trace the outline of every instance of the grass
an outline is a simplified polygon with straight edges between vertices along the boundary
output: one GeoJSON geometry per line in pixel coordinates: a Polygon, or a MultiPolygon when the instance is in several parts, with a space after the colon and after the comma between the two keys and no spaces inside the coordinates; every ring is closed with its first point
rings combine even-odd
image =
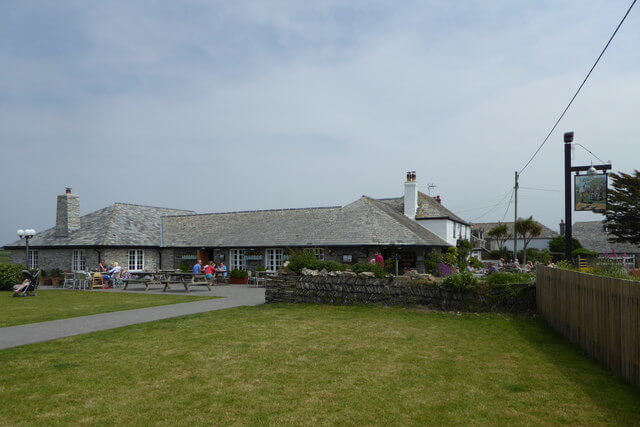
{"type": "Polygon", "coordinates": [[[212,298],[213,297],[173,295],[143,294],[133,293],[116,293],[62,290],[39,290],[36,297],[13,298],[12,292],[0,292],[0,327],[4,327],[87,315],[186,302],[212,298]]]}
{"type": "Polygon", "coordinates": [[[270,305],[258,307],[244,307],[142,324],[0,351],[0,400],[13,403],[0,406],[0,424],[159,424],[164,425],[215,424],[394,424],[480,424],[503,425],[513,424],[640,425],[640,392],[611,375],[552,332],[538,319],[492,314],[477,315],[424,312],[392,308],[297,305],[270,305]]]}
{"type": "Polygon", "coordinates": [[[0,250],[0,265],[5,264],[10,264],[11,262],[10,251],[2,250],[0,250]]]}

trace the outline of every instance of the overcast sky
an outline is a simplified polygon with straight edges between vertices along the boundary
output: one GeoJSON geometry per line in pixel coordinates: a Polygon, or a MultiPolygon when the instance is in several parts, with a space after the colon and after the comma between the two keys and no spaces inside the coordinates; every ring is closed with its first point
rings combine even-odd
{"type": "MultiPolygon", "coordinates": [[[[348,204],[362,195],[389,197],[402,195],[405,170],[416,170],[421,191],[427,192],[427,183],[434,183],[446,206],[469,221],[481,222],[514,219],[508,196],[492,209],[513,187],[514,171],[522,168],[556,120],[630,4],[630,0],[572,1],[324,1],[320,2],[256,1],[0,1],[0,139],[2,158],[0,245],[14,241],[16,228],[45,229],[54,226],[56,197],[69,185],[80,198],[82,215],[119,201],[203,212],[339,205],[348,204]]],[[[563,215],[563,131],[574,130],[578,141],[605,161],[611,160],[614,171],[640,169],[640,8],[635,7],[561,125],[522,176],[518,207],[521,216],[532,216],[555,230],[563,215]]],[[[593,158],[578,146],[573,163],[589,164],[593,158]]],[[[590,213],[574,213],[575,221],[602,218],[590,213]]]]}

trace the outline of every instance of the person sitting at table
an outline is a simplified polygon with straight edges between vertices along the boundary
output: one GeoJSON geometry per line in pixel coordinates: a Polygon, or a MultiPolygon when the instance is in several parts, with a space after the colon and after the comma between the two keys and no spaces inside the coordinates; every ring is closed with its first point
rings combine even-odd
{"type": "Polygon", "coordinates": [[[196,264],[192,267],[192,272],[195,274],[200,274],[202,269],[202,260],[198,259],[196,264]]]}
{"type": "Polygon", "coordinates": [[[106,263],[102,260],[99,261],[98,270],[100,272],[106,272],[110,269],[106,266],[106,263]]]}
{"type": "Polygon", "coordinates": [[[120,267],[118,262],[114,262],[113,264],[113,268],[110,269],[103,277],[104,282],[107,283],[112,283],[114,276],[122,271],[122,268],[120,267]]]}
{"type": "Polygon", "coordinates": [[[204,268],[205,275],[206,279],[212,279],[214,274],[216,270],[215,265],[213,262],[214,261],[209,261],[209,262],[204,268]]]}
{"type": "Polygon", "coordinates": [[[224,262],[220,262],[220,263],[217,270],[218,271],[222,272],[222,276],[225,277],[227,276],[227,267],[224,262]]]}

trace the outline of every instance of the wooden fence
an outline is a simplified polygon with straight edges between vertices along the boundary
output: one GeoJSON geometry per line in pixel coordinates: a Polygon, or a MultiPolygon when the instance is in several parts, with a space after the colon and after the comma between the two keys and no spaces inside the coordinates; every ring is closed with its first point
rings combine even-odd
{"type": "Polygon", "coordinates": [[[537,270],[537,303],[538,311],[551,327],[579,346],[590,355],[635,385],[640,385],[640,283],[625,280],[609,278],[554,268],[539,266],[537,270]]]}

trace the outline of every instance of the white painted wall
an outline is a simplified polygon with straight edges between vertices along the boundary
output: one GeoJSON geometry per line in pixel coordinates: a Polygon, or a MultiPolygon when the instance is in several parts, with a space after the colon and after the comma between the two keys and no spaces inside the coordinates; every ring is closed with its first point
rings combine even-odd
{"type": "Polygon", "coordinates": [[[469,240],[470,238],[470,227],[464,224],[456,223],[449,219],[421,219],[416,221],[419,224],[428,230],[432,232],[452,246],[456,246],[459,235],[462,234],[464,239],[469,240]]]}
{"type": "MultiPolygon", "coordinates": [[[[547,238],[540,239],[532,239],[528,244],[527,248],[534,248],[540,250],[549,248],[549,243],[551,239],[547,238]]],[[[513,251],[513,247],[514,241],[512,239],[506,241],[505,245],[508,251],[513,251]]],[[[495,250],[499,249],[496,241],[491,239],[490,244],[491,250],[495,250]]],[[[519,251],[523,249],[524,243],[522,239],[518,239],[517,246],[517,250],[519,251]]]]}

